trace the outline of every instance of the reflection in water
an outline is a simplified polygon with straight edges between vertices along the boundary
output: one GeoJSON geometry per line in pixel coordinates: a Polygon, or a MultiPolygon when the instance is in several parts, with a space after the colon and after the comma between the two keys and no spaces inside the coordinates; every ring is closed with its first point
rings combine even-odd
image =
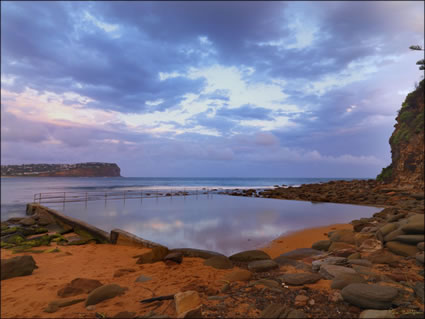
{"type": "Polygon", "coordinates": [[[258,198],[236,197],[220,195],[209,196],[201,195],[188,197],[154,198],[137,199],[109,201],[94,201],[86,203],[66,203],[65,207],[60,204],[49,204],[50,207],[57,209],[70,216],[83,220],[104,230],[109,231],[114,228],[120,228],[141,237],[167,246],[171,248],[188,247],[212,250],[229,255],[238,251],[257,248],[286,232],[306,228],[327,225],[333,223],[344,223],[360,217],[368,217],[381,209],[379,208],[354,205],[334,204],[329,203],[315,204],[308,202],[258,198]]]}

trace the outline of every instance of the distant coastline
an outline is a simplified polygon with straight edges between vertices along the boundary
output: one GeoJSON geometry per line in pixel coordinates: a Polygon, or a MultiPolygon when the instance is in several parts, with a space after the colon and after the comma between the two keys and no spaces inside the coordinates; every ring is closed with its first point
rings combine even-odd
{"type": "Polygon", "coordinates": [[[34,164],[12,165],[1,165],[1,178],[12,177],[121,177],[120,173],[120,169],[117,164],[113,163],[91,162],[86,163],[66,164],[34,164]]]}

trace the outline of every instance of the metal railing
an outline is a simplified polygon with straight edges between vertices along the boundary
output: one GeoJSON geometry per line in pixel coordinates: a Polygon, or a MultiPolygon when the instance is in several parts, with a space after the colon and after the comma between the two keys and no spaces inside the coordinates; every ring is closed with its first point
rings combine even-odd
{"type": "Polygon", "coordinates": [[[201,195],[203,194],[210,195],[214,193],[217,194],[217,189],[211,189],[207,188],[195,189],[192,188],[189,190],[184,189],[179,191],[175,189],[171,190],[170,189],[150,190],[134,190],[116,191],[102,192],[98,191],[82,192],[47,192],[34,194],[33,201],[35,203],[54,203],[77,202],[85,202],[99,200],[123,200],[132,199],[155,198],[164,197],[201,195]]]}

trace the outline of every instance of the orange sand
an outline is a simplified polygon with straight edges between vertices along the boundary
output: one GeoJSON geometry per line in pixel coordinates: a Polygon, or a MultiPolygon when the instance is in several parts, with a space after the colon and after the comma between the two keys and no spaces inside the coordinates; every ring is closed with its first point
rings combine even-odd
{"type": "MultiPolygon", "coordinates": [[[[165,314],[171,317],[176,317],[174,302],[172,300],[164,301],[158,308],[154,309],[159,303],[141,304],[140,300],[157,296],[174,294],[180,291],[193,290],[201,291],[200,295],[203,303],[217,303],[207,300],[207,295],[215,295],[224,284],[222,280],[223,276],[233,270],[219,270],[203,265],[204,260],[199,258],[184,258],[182,265],[169,266],[162,262],[145,265],[137,265],[134,256],[150,250],[141,248],[107,244],[99,245],[91,244],[82,246],[58,246],[60,253],[31,253],[38,267],[30,276],[17,277],[1,281],[1,318],[65,318],[81,318],[94,317],[96,312],[113,316],[119,312],[126,311],[134,312],[140,316],[154,310],[158,314],[165,314]],[[43,311],[50,302],[59,298],[56,292],[77,277],[83,278],[96,279],[103,284],[115,283],[130,289],[123,295],[100,303],[95,306],[95,310],[90,311],[86,309],[83,302],[62,308],[54,313],[47,313],[43,311]],[[114,272],[123,268],[130,268],[136,271],[114,279],[114,272]],[[142,283],[135,282],[136,278],[143,274],[153,280],[142,283]]],[[[351,225],[340,224],[299,231],[279,238],[271,242],[269,246],[263,249],[274,258],[284,252],[297,248],[310,247],[313,242],[326,238],[324,233],[336,229],[350,228],[351,225]]],[[[1,258],[9,258],[30,253],[13,254],[10,250],[1,249],[1,258]]],[[[323,282],[320,286],[328,289],[328,283],[323,282]]],[[[35,249],[42,249],[48,247],[39,247],[35,249]]],[[[74,298],[85,297],[81,295],[74,298]]]]}
{"type": "Polygon", "coordinates": [[[273,258],[278,256],[283,253],[299,248],[311,248],[312,244],[317,241],[322,240],[328,239],[327,233],[334,230],[347,229],[352,230],[352,224],[333,224],[331,225],[306,229],[293,232],[282,236],[274,240],[265,247],[261,249],[267,253],[273,258]]]}

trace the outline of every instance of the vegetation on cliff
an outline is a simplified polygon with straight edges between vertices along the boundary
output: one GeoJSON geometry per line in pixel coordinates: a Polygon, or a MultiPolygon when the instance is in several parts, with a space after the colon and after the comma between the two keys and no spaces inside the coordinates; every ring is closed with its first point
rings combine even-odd
{"type": "Polygon", "coordinates": [[[424,135],[424,89],[425,83],[423,78],[414,91],[408,94],[399,111],[396,121],[395,129],[389,140],[392,156],[392,163],[387,167],[382,169],[382,172],[377,176],[377,180],[404,186],[411,186],[416,188],[423,189],[424,179],[423,180],[424,166],[424,147],[423,143],[424,135]]]}

